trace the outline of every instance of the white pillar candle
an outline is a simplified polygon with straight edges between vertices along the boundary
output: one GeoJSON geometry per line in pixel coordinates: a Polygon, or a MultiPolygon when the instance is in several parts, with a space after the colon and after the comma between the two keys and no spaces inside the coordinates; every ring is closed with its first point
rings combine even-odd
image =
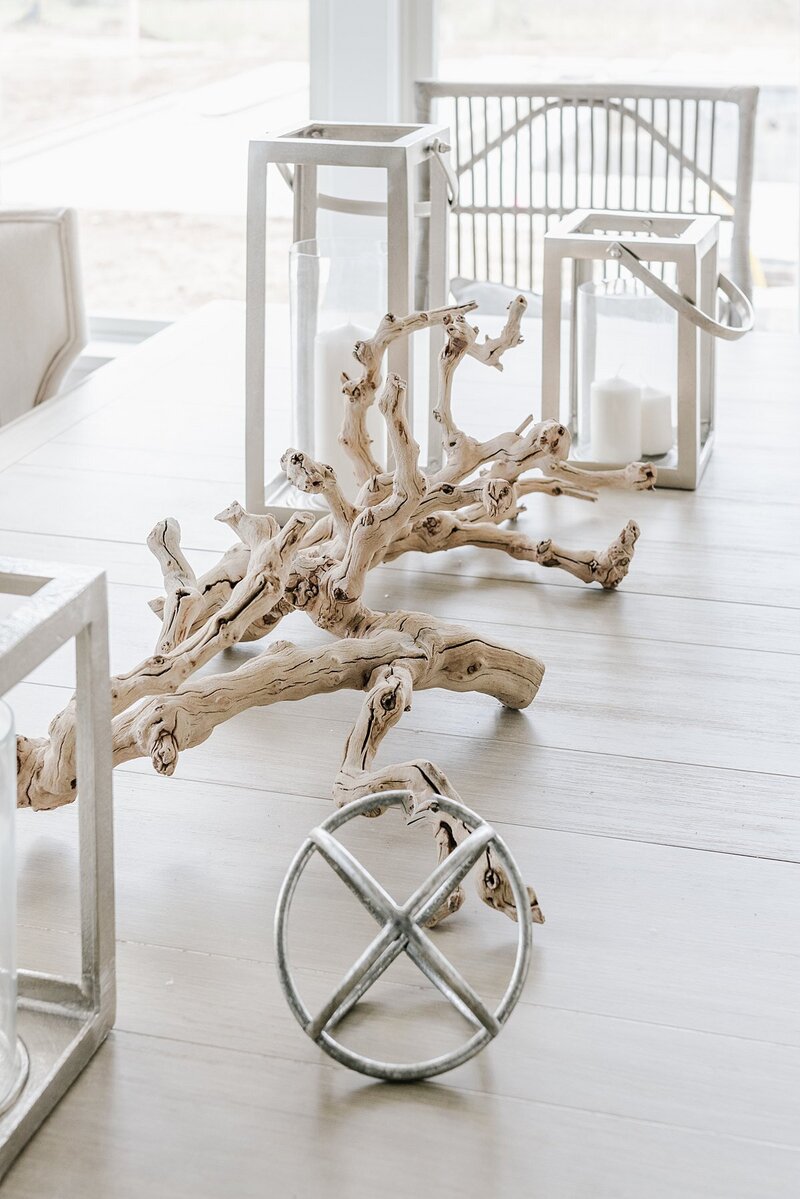
{"type": "MultiPolygon", "coordinates": [[[[355,342],[371,337],[370,331],[351,323],[320,331],[315,338],[314,356],[314,455],[316,460],[330,465],[334,470],[343,493],[350,499],[354,499],[358,489],[354,479],[351,460],[338,440],[343,420],[345,399],[342,392],[341,375],[343,371],[351,376],[361,370],[353,357],[355,342]]],[[[372,452],[381,465],[385,460],[385,427],[376,402],[368,410],[366,423],[368,432],[373,441],[372,452]]]]}
{"type": "Polygon", "coordinates": [[[654,456],[663,455],[671,449],[673,444],[673,433],[671,409],[671,397],[666,391],[646,386],[642,390],[642,407],[641,428],[642,454],[654,456]]]}
{"type": "Polygon", "coordinates": [[[642,392],[640,387],[618,376],[609,379],[592,382],[590,389],[590,434],[593,459],[599,463],[614,465],[637,461],[641,455],[642,392]]]}

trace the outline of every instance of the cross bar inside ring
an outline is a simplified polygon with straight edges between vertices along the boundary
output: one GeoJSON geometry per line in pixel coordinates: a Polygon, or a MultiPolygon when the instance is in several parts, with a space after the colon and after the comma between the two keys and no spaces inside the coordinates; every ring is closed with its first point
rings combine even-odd
{"type": "Polygon", "coordinates": [[[462,1014],[495,1036],[501,1027],[477,993],[420,927],[463,879],[496,835],[489,824],[483,824],[469,835],[431,874],[403,905],[398,905],[350,851],[323,828],[313,830],[309,839],[377,921],[383,924],[382,930],[347,973],[316,1017],[307,1023],[306,1031],[316,1042],[331,1023],[338,1023],[402,952],[406,953],[422,972],[462,1014]]]}

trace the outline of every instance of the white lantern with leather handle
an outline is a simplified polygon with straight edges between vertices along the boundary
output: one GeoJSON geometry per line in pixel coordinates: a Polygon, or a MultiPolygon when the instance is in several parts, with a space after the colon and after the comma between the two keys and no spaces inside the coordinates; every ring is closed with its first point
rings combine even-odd
{"type": "Polygon", "coordinates": [[[573,457],[586,469],[622,467],[637,447],[639,457],[657,465],[659,486],[694,490],[701,477],[713,445],[715,382],[715,341],[739,339],[754,326],[750,300],[718,270],[719,217],[615,211],[575,210],[545,235],[542,355],[542,417],[557,419],[569,427],[573,440],[573,457]]]}

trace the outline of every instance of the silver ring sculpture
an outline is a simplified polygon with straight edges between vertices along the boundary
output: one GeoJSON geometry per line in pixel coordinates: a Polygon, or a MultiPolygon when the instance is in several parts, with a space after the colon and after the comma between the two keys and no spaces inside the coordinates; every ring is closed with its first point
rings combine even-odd
{"type": "Polygon", "coordinates": [[[275,917],[275,934],[279,979],[290,1007],[305,1033],[330,1056],[350,1068],[373,1077],[393,1081],[421,1080],[451,1070],[477,1054],[497,1035],[519,999],[529,967],[531,943],[530,899],[515,861],[492,826],[459,802],[439,795],[425,808],[425,813],[415,813],[410,792],[396,791],[369,795],[349,803],[313,829],[295,857],[281,887],[275,917]],[[462,1047],[426,1061],[411,1063],[384,1062],[363,1056],[336,1040],[331,1031],[403,951],[463,1016],[478,1027],[462,1047]],[[490,1011],[472,987],[433,942],[423,926],[467,874],[489,844],[508,874],[518,914],[517,953],[509,984],[494,1013],[490,1011]],[[382,928],[344,977],[316,1016],[308,1010],[298,992],[288,966],[288,918],[292,900],[303,871],[314,853],[318,851],[382,928]],[[402,805],[411,821],[418,815],[441,810],[472,830],[465,840],[440,864],[403,904],[399,904],[333,834],[345,823],[370,811],[402,805]]]}

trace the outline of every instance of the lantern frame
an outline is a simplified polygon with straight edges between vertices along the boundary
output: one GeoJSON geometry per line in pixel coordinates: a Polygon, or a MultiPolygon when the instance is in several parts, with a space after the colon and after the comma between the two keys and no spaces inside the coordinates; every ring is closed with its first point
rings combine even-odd
{"type": "Polygon", "coordinates": [[[112,789],[111,704],[109,673],[107,595],[105,573],[69,566],[0,558],[0,591],[27,598],[0,623],[0,697],[19,683],[61,646],[74,639],[76,650],[76,710],[80,919],[81,925],[81,980],[18,969],[17,980],[18,1031],[28,1058],[28,1077],[0,1116],[0,1179],[20,1151],[91,1058],[113,1025],[116,1001],[112,789]]]}
{"type": "MultiPolygon", "coordinates": [[[[293,242],[311,241],[317,237],[317,214],[320,209],[386,217],[388,257],[387,311],[404,316],[415,309],[416,222],[419,216],[429,219],[429,233],[423,254],[428,307],[444,306],[448,292],[447,249],[448,190],[456,184],[448,162],[450,127],[439,124],[360,124],[317,121],[250,142],[248,172],[246,320],[246,502],[249,511],[273,515],[282,523],[305,502],[292,495],[290,485],[281,474],[265,482],[268,395],[265,374],[267,167],[273,163],[294,190],[293,242]],[[350,200],[319,193],[316,170],[326,167],[382,168],[387,174],[387,202],[350,200]],[[438,154],[444,168],[419,171],[438,154]],[[416,202],[417,192],[424,192],[424,202],[416,202]]],[[[388,349],[388,369],[401,375],[409,387],[409,411],[413,412],[413,346],[410,338],[399,339],[388,349]]],[[[427,439],[433,453],[438,443],[438,429],[432,415],[436,392],[437,354],[444,337],[441,329],[431,329],[429,404],[427,408],[427,439]]],[[[306,509],[318,518],[322,510],[308,505],[306,509]]],[[[307,429],[298,432],[308,442],[307,429]]]]}
{"type": "MultiPolygon", "coordinates": [[[[746,297],[718,271],[719,217],[708,215],[643,213],[615,210],[577,209],[545,233],[542,315],[542,418],[563,420],[561,400],[563,263],[572,264],[568,274],[570,329],[569,333],[568,426],[574,437],[578,429],[577,295],[580,284],[591,281],[594,262],[617,262],[676,310],[676,349],[677,427],[675,444],[666,461],[655,457],[659,486],[695,490],[713,449],[715,394],[715,338],[736,339],[752,328],[752,309],[746,297]],[[716,320],[718,289],[724,292],[739,317],[736,327],[716,320]],[[671,287],[646,268],[646,263],[675,263],[676,288],[671,287]]],[[[585,469],[608,469],[622,464],[582,460],[579,444],[574,458],[585,469]]]]}

